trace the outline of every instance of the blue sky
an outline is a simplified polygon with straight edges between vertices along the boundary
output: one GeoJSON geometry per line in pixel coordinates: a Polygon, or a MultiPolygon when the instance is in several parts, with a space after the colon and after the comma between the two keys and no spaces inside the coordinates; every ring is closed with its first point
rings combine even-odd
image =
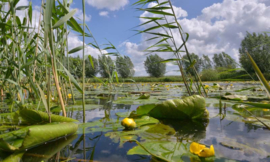
{"type": "MultiPolygon", "coordinates": [[[[261,32],[270,31],[270,0],[172,0],[172,3],[178,15],[178,21],[182,26],[185,32],[189,33],[190,37],[188,44],[189,51],[200,55],[205,54],[212,58],[213,54],[222,52],[226,52],[238,62],[238,51],[241,41],[245,36],[247,31],[261,33],[261,32]]],[[[151,45],[143,42],[150,37],[147,35],[140,35],[132,36],[136,33],[132,28],[143,22],[137,17],[144,15],[155,16],[149,13],[136,11],[136,7],[132,6],[133,0],[86,0],[86,6],[87,23],[99,44],[107,43],[106,38],[118,48],[122,55],[126,55],[130,56],[135,66],[135,76],[143,76],[147,75],[144,69],[143,62],[146,58],[145,53],[142,52],[145,48],[151,45]]],[[[78,36],[74,31],[69,35],[69,49],[73,48],[82,44],[82,38],[78,36]]],[[[82,4],[81,0],[73,0],[72,9],[77,8],[76,17],[82,18],[82,4]]],[[[166,75],[177,75],[177,67],[168,63],[166,75]]],[[[89,46],[87,53],[97,57],[99,52],[89,46]]],[[[32,0],[36,10],[34,13],[39,14],[38,6],[40,6],[41,0],[32,0]]],[[[20,0],[20,4],[27,4],[30,0],[20,0]]],[[[169,58],[173,56],[165,54],[160,57],[169,58]]],[[[79,51],[73,56],[82,55],[79,51]]],[[[85,43],[92,42],[88,38],[85,43]]]]}

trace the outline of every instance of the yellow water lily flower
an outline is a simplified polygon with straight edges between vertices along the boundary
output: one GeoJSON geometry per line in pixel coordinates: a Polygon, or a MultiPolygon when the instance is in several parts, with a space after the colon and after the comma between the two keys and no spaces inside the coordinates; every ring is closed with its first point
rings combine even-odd
{"type": "Polygon", "coordinates": [[[125,127],[127,129],[133,129],[137,126],[136,125],[135,121],[131,118],[126,118],[122,120],[121,125],[125,127]]]}
{"type": "Polygon", "coordinates": [[[45,99],[47,99],[47,95],[43,95],[45,96],[45,99]]]}
{"type": "Polygon", "coordinates": [[[72,98],[72,95],[70,94],[68,94],[68,98],[72,98]]]}
{"type": "Polygon", "coordinates": [[[215,153],[213,145],[211,145],[210,148],[204,148],[198,155],[198,156],[203,157],[210,157],[215,155],[215,153]]]}
{"type": "Polygon", "coordinates": [[[204,88],[207,88],[205,89],[209,88],[209,85],[205,85],[204,88]]]}
{"type": "Polygon", "coordinates": [[[269,111],[269,109],[263,109],[263,111],[269,111]]]}
{"type": "Polygon", "coordinates": [[[207,146],[203,145],[202,145],[198,143],[194,142],[192,142],[190,146],[190,152],[194,154],[199,154],[201,151],[203,149],[207,146]]]}
{"type": "Polygon", "coordinates": [[[198,144],[200,143],[192,142],[190,146],[190,152],[199,156],[200,157],[210,157],[215,155],[215,153],[213,145],[210,146],[210,148],[208,148],[204,145],[198,144]]]}
{"type": "Polygon", "coordinates": [[[233,84],[230,84],[230,86],[233,86],[233,84]]]}
{"type": "Polygon", "coordinates": [[[144,86],[143,82],[141,85],[144,86]]]}

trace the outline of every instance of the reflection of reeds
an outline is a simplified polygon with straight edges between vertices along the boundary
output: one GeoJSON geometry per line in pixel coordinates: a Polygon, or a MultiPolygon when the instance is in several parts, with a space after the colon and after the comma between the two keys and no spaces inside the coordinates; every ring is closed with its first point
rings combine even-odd
{"type": "Polygon", "coordinates": [[[143,33],[154,36],[146,41],[155,40],[159,40],[155,44],[147,48],[145,51],[149,53],[155,53],[166,52],[173,53],[176,59],[168,59],[162,62],[175,62],[179,68],[184,83],[187,91],[189,95],[196,93],[191,87],[192,87],[189,82],[185,72],[183,68],[182,62],[183,60],[180,52],[185,52],[188,58],[190,65],[189,69],[193,69],[193,75],[195,79],[195,84],[196,89],[199,94],[207,96],[204,88],[202,85],[201,80],[194,66],[197,63],[191,59],[186,43],[189,37],[189,34],[184,32],[176,17],[175,12],[172,5],[170,0],[161,2],[158,0],[155,1],[151,0],[139,0],[132,5],[140,5],[144,6],[150,3],[154,2],[158,3],[153,7],[145,8],[139,8],[140,11],[146,11],[156,15],[155,17],[139,17],[147,21],[142,24],[138,26],[146,25],[151,23],[155,25],[148,28],[142,31],[138,31],[138,34],[143,33]],[[176,42],[175,36],[173,34],[172,30],[178,30],[178,34],[179,34],[182,41],[182,44],[178,46],[176,42]],[[156,31],[156,29],[162,29],[162,33],[156,31]],[[168,17],[172,18],[172,22],[169,22],[168,17]],[[180,50],[184,47],[184,51],[180,50]],[[203,92],[200,90],[203,89],[203,92]]]}
{"type": "Polygon", "coordinates": [[[246,111],[253,117],[261,123],[267,128],[270,130],[270,127],[262,121],[255,116],[249,111],[245,108],[244,107],[242,108],[246,111]]]}
{"type": "Polygon", "coordinates": [[[249,59],[256,74],[261,83],[264,87],[266,91],[269,98],[270,98],[270,87],[267,81],[262,73],[256,63],[248,52],[247,50],[246,53],[249,59]]]}

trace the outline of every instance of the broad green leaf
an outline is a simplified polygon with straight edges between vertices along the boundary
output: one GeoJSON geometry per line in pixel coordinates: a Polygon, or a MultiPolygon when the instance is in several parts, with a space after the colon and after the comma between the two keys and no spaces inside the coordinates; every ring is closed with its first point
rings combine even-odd
{"type": "Polygon", "coordinates": [[[76,13],[77,9],[74,9],[71,11],[63,17],[57,22],[55,23],[53,27],[54,29],[64,24],[65,23],[76,13]]]}
{"type": "MultiPolygon", "coordinates": [[[[73,17],[71,17],[69,21],[66,23],[71,27],[72,27],[73,30],[82,34],[83,34],[83,29],[81,27],[73,17]]],[[[59,5],[63,10],[65,14],[69,13],[65,6],[58,0],[57,0],[59,5]]]]}
{"type": "Polygon", "coordinates": [[[130,117],[137,117],[146,115],[157,105],[153,104],[148,104],[146,105],[142,105],[138,107],[136,111],[133,111],[130,115],[130,117]]]}
{"type": "Polygon", "coordinates": [[[109,132],[106,133],[105,136],[111,138],[113,142],[118,143],[120,140],[120,147],[126,142],[130,140],[135,140],[139,138],[144,141],[146,140],[149,141],[154,141],[163,140],[164,138],[167,140],[174,140],[174,136],[172,136],[176,133],[174,129],[171,127],[167,125],[162,124],[158,123],[160,124],[151,124],[146,125],[134,130],[125,131],[109,132]]]}
{"type": "Polygon", "coordinates": [[[31,126],[24,128],[22,129],[24,130],[19,130],[8,133],[9,134],[11,134],[18,139],[6,141],[8,139],[2,138],[0,136],[0,148],[3,150],[12,152],[15,151],[28,149],[33,147],[44,143],[58,138],[73,134],[77,131],[78,127],[78,125],[74,123],[62,123],[56,124],[52,123],[54,124],[40,125],[31,126]]]}
{"type": "Polygon", "coordinates": [[[204,98],[198,95],[194,95],[194,96],[187,97],[183,99],[176,99],[168,100],[156,105],[149,113],[149,115],[155,118],[160,119],[189,119],[196,120],[207,119],[208,117],[208,111],[207,111],[204,98]]]}
{"type": "MultiPolygon", "coordinates": [[[[18,114],[26,121],[30,123],[36,124],[37,123],[47,123],[49,122],[49,118],[48,114],[40,111],[32,110],[28,109],[25,109],[17,111],[17,115],[18,114]]],[[[70,118],[57,115],[51,114],[51,122],[76,122],[77,120],[70,118]]]]}
{"type": "Polygon", "coordinates": [[[31,157],[31,161],[36,162],[49,161],[50,157],[51,158],[65,147],[69,145],[72,141],[76,139],[77,135],[73,135],[51,142],[50,142],[45,145],[41,145],[36,147],[32,149],[27,150],[27,152],[25,152],[26,156],[24,156],[22,157],[22,161],[29,161],[30,159],[30,157],[28,156],[26,155],[41,155],[43,156],[33,156],[31,157]]]}
{"type": "Polygon", "coordinates": [[[149,99],[150,98],[150,94],[148,93],[144,93],[141,95],[140,96],[138,99],[149,99]]]}
{"type": "Polygon", "coordinates": [[[171,161],[173,162],[182,161],[182,156],[189,153],[188,147],[185,145],[189,145],[184,143],[176,142],[159,141],[154,141],[152,142],[148,142],[140,143],[139,146],[136,146],[129,150],[127,154],[130,155],[151,155],[158,158],[162,158],[163,161],[171,161]]]}
{"type": "Polygon", "coordinates": [[[76,47],[72,49],[69,51],[68,50],[68,54],[72,54],[79,51],[83,49],[84,46],[80,46],[76,47]]]}

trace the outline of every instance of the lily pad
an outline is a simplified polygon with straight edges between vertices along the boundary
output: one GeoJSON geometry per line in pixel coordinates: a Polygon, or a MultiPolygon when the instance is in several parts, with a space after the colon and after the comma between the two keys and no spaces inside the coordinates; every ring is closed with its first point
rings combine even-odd
{"type": "Polygon", "coordinates": [[[31,126],[15,131],[0,135],[0,149],[11,152],[20,150],[24,150],[41,144],[58,138],[67,136],[73,134],[77,131],[78,127],[78,125],[74,123],[62,123],[58,124],[54,124],[40,125],[31,126]]]}
{"type": "Polygon", "coordinates": [[[134,105],[137,104],[151,104],[160,102],[159,100],[154,98],[144,99],[138,99],[138,97],[134,96],[136,97],[131,97],[116,99],[118,100],[113,101],[113,103],[118,104],[134,105]]]}
{"type": "Polygon", "coordinates": [[[140,146],[136,146],[129,150],[127,154],[130,155],[151,155],[146,151],[147,149],[150,153],[162,158],[165,161],[169,161],[174,162],[183,161],[183,156],[186,155],[186,157],[191,154],[188,149],[188,143],[184,144],[185,143],[175,142],[162,141],[158,142],[157,141],[153,142],[145,142],[140,144],[146,149],[144,149],[140,146]]]}
{"type": "MultiPolygon", "coordinates": [[[[120,129],[122,130],[125,128],[121,125],[120,121],[121,122],[120,120],[112,120],[108,121],[99,120],[91,122],[88,123],[80,124],[80,128],[79,133],[82,133],[82,128],[87,128],[86,131],[91,133],[98,132],[116,131],[120,129]]],[[[141,118],[137,118],[133,120],[136,122],[137,127],[139,127],[147,125],[155,124],[159,122],[160,121],[152,117],[146,116],[142,116],[141,118]]]]}
{"type": "MultiPolygon", "coordinates": [[[[16,112],[16,113],[26,121],[30,123],[36,124],[37,123],[47,123],[49,122],[49,118],[48,114],[40,111],[32,110],[28,109],[24,109],[16,112]]],[[[57,115],[51,114],[51,122],[77,122],[77,120],[70,118],[57,115]]]]}
{"type": "Polygon", "coordinates": [[[149,99],[150,98],[150,94],[146,93],[145,93],[141,95],[140,96],[138,99],[149,99]]]}
{"type": "Polygon", "coordinates": [[[237,95],[226,95],[221,97],[223,98],[221,99],[235,100],[235,101],[248,100],[248,97],[247,96],[237,95]]]}
{"type": "Polygon", "coordinates": [[[109,137],[116,143],[120,142],[120,146],[121,146],[127,141],[131,140],[135,140],[138,138],[140,138],[140,140],[147,141],[170,141],[168,140],[174,141],[176,137],[172,136],[176,133],[174,129],[171,127],[167,125],[162,124],[158,123],[160,124],[149,125],[141,127],[139,129],[127,131],[109,132],[104,135],[108,137],[109,137]]]}
{"type": "Polygon", "coordinates": [[[205,107],[205,99],[202,97],[198,95],[194,95],[194,96],[187,97],[183,99],[178,99],[168,100],[156,105],[150,112],[149,110],[149,115],[155,118],[162,119],[190,119],[194,120],[201,119],[208,119],[208,112],[206,108],[205,107]]]}

